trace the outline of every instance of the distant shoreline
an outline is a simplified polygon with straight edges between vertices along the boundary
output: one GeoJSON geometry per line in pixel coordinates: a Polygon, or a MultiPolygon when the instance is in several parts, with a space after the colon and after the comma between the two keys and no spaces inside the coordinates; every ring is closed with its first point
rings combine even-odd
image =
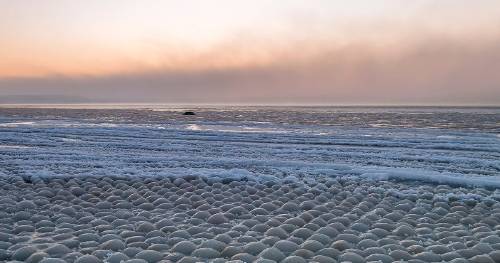
{"type": "Polygon", "coordinates": [[[261,107],[278,108],[282,107],[287,108],[291,107],[302,108],[387,108],[405,108],[414,109],[439,108],[446,109],[463,108],[486,109],[493,109],[500,108],[500,105],[415,105],[404,105],[396,104],[392,105],[372,104],[339,104],[335,105],[329,104],[274,104],[241,103],[239,104],[210,103],[0,103],[0,108],[40,108],[83,109],[138,109],[161,108],[178,108],[189,107],[200,108],[223,107],[250,107],[248,108],[261,107]]]}

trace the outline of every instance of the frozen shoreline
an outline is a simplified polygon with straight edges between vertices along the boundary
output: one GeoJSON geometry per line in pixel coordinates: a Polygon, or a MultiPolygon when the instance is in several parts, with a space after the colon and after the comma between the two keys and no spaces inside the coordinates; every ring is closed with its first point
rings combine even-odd
{"type": "Polygon", "coordinates": [[[500,116],[495,109],[478,114],[469,111],[462,113],[428,109],[424,113],[395,109],[390,112],[380,109],[369,112],[332,112],[328,109],[286,109],[278,111],[267,109],[205,110],[189,120],[175,112],[124,110],[0,109],[0,261],[56,263],[63,262],[93,263],[98,262],[117,263],[124,259],[134,263],[154,262],[274,262],[293,263],[308,262],[331,263],[346,261],[356,262],[500,262],[500,164],[500,138],[495,124],[500,116]],[[334,124],[340,119],[345,125],[334,124]]]}

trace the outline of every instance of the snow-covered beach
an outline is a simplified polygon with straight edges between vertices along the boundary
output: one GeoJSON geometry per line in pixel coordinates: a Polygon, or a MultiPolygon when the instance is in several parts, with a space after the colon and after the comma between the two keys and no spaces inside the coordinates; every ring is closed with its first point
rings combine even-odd
{"type": "Polygon", "coordinates": [[[182,116],[182,108],[145,108],[135,109],[0,108],[0,173],[1,201],[0,260],[38,262],[119,262],[124,259],[133,262],[241,262],[393,262],[500,262],[500,108],[408,108],[220,107],[194,108],[195,116],[182,116]]]}

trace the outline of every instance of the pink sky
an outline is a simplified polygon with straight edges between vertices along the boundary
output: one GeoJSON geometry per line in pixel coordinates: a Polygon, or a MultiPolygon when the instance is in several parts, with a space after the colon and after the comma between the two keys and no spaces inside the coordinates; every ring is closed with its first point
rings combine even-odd
{"type": "Polygon", "coordinates": [[[485,0],[474,1],[458,0],[418,0],[336,1],[332,0],[246,1],[230,0],[208,1],[134,1],[130,0],[86,1],[21,1],[0,1],[0,102],[14,96],[74,98],[99,102],[154,102],[265,103],[400,104],[451,104],[500,105],[500,44],[500,2],[485,0]]]}

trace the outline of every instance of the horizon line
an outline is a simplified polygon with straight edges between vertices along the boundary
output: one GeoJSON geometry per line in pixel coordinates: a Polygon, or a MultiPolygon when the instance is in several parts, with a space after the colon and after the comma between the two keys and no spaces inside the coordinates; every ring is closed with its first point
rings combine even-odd
{"type": "Polygon", "coordinates": [[[69,102],[65,103],[0,103],[0,108],[61,108],[93,106],[102,106],[111,109],[115,106],[122,108],[129,106],[136,109],[155,107],[237,107],[375,107],[388,107],[397,108],[408,107],[423,108],[427,107],[444,108],[500,108],[500,105],[486,104],[421,104],[413,103],[405,104],[397,103],[393,104],[359,103],[196,103],[188,102],[184,103],[154,102],[121,102],[117,103],[113,102],[97,103],[74,103],[69,102]]]}

